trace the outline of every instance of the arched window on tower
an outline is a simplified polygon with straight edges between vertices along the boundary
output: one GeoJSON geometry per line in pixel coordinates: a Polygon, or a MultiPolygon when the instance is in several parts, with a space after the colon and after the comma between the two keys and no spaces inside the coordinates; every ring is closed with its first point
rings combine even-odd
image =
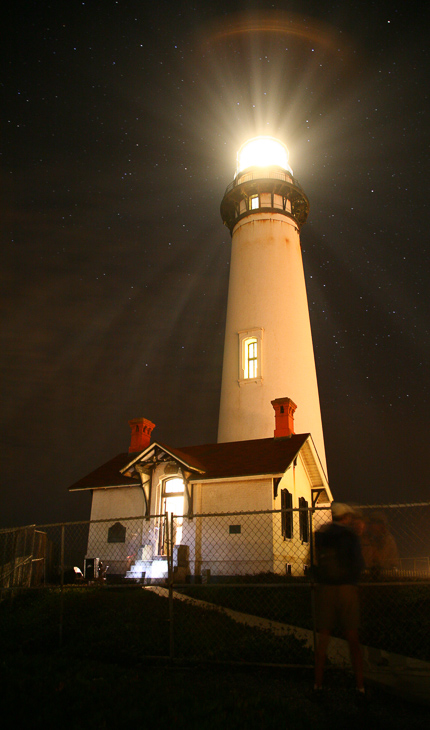
{"type": "Polygon", "coordinates": [[[246,341],[245,370],[245,378],[253,378],[257,377],[258,372],[257,341],[255,338],[253,338],[246,341]]]}
{"type": "Polygon", "coordinates": [[[239,332],[239,383],[252,382],[258,382],[262,380],[262,350],[263,328],[255,328],[255,329],[239,332]]]}

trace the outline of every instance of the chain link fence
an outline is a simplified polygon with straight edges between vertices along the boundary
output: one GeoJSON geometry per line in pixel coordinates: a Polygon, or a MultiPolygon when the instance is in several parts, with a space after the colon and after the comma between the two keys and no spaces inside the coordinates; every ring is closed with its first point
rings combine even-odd
{"type": "MultiPolygon", "coordinates": [[[[84,636],[102,652],[104,632],[114,633],[118,651],[132,650],[143,656],[152,655],[211,660],[312,665],[315,636],[314,533],[331,518],[328,508],[299,509],[179,516],[169,514],[18,528],[0,531],[0,586],[3,599],[39,588],[37,594],[59,629],[60,641],[73,634],[76,643],[84,636]],[[121,615],[120,628],[110,624],[121,615]],[[47,594],[56,607],[47,608],[47,594]]],[[[354,527],[360,539],[366,566],[361,580],[361,641],[384,662],[387,651],[430,663],[430,531],[430,503],[398,505],[367,505],[358,508],[354,527]]],[[[35,619],[28,627],[28,631],[38,631],[35,619]]]]}

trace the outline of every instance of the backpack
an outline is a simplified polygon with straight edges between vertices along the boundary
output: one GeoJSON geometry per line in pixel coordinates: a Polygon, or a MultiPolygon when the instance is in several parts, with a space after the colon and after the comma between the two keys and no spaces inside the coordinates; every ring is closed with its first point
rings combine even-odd
{"type": "Polygon", "coordinates": [[[317,575],[319,582],[329,584],[340,584],[348,581],[348,572],[344,554],[342,534],[337,534],[329,529],[317,532],[316,539],[317,575]]]}

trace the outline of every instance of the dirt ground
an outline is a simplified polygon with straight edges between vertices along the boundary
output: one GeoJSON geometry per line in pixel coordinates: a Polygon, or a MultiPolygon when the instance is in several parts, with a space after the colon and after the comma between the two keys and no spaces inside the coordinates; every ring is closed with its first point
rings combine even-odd
{"type": "Polygon", "coordinates": [[[209,730],[284,728],[294,730],[334,728],[338,725],[347,728],[365,730],[376,727],[380,730],[428,728],[430,721],[430,707],[420,706],[389,695],[377,688],[369,687],[367,701],[357,706],[352,678],[342,672],[330,671],[327,675],[327,687],[322,698],[314,698],[312,691],[312,673],[310,669],[292,668],[233,667],[226,665],[188,665],[151,663],[127,666],[115,661],[107,662],[88,661],[70,666],[64,656],[57,654],[44,657],[39,655],[4,658],[0,677],[3,691],[2,714],[10,723],[30,725],[34,728],[112,729],[117,728],[148,727],[209,730]]]}

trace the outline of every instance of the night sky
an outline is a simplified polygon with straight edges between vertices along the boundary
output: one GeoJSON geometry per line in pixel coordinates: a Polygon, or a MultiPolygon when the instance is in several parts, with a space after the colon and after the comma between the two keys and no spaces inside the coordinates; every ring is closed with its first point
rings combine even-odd
{"type": "Polygon", "coordinates": [[[129,446],[129,419],[144,416],[157,424],[152,437],[175,447],[216,441],[231,238],[218,213],[224,190],[233,178],[237,148],[248,138],[262,133],[278,137],[288,145],[293,173],[309,196],[311,211],[301,236],[322,410],[330,484],[336,499],[358,503],[412,502],[429,499],[428,453],[429,371],[429,15],[424,4],[411,2],[176,2],[78,1],[34,2],[14,2],[4,23],[6,60],[2,76],[2,293],[1,526],[89,518],[89,495],[68,494],[68,486],[129,446]]]}

